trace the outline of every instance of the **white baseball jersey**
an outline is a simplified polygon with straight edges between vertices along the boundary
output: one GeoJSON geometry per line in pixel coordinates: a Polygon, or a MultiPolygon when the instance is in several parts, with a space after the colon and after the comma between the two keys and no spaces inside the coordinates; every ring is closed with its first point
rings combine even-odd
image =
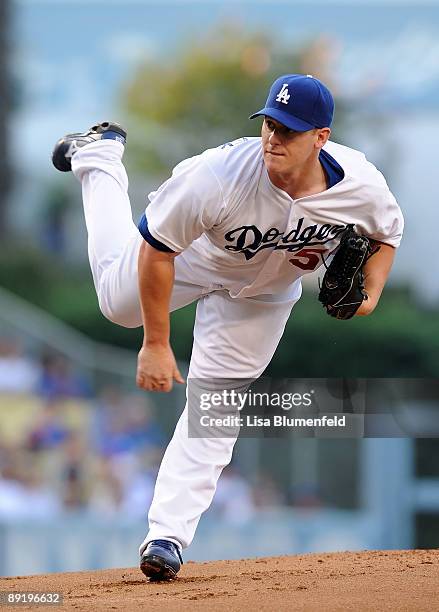
{"type": "Polygon", "coordinates": [[[149,195],[150,203],[145,212],[149,231],[153,237],[174,251],[180,252],[186,249],[191,256],[196,282],[211,281],[213,275],[229,292],[232,297],[247,297],[264,294],[275,294],[291,288],[292,297],[300,292],[300,277],[314,271],[339,243],[340,236],[348,224],[354,224],[358,232],[395,247],[399,245],[403,228],[403,219],[400,209],[383,176],[360,152],[329,141],[324,148],[343,168],[344,178],[334,186],[321,193],[295,199],[271,183],[264,162],[260,138],[243,138],[183,161],[175,168],[171,177],[156,191],[149,195]]]}
{"type": "MultiPolygon", "coordinates": [[[[175,309],[197,300],[193,346],[188,377],[197,380],[228,379],[254,379],[261,375],[273,356],[293,307],[300,295],[300,278],[320,265],[322,256],[335,248],[346,225],[352,223],[359,232],[395,246],[399,244],[403,225],[400,211],[381,174],[358,152],[330,142],[324,147],[342,168],[342,179],[324,192],[294,200],[270,182],[264,165],[260,138],[239,140],[185,161],[176,167],[171,178],[149,197],[151,202],[146,211],[149,236],[175,251],[185,251],[175,262],[175,278],[170,307],[175,309]]],[[[112,321],[130,328],[142,325],[142,318],[138,290],[138,256],[143,239],[134,223],[127,191],[128,179],[122,163],[123,145],[119,142],[107,140],[84,145],[72,158],[72,168],[82,184],[85,217],[88,231],[90,264],[101,310],[112,321]]],[[[153,539],[171,539],[183,547],[190,545],[201,515],[211,502],[221,470],[230,461],[235,440],[231,438],[188,438],[188,409],[186,405],[162,462],[149,515],[150,530],[140,549],[153,539]]]]}

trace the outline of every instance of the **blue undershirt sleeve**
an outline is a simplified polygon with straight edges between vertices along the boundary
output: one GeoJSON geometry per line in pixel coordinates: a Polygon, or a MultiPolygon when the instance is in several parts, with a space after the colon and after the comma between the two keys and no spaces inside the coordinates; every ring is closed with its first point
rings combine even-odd
{"type": "Polygon", "coordinates": [[[142,236],[151,246],[160,251],[165,252],[173,253],[175,252],[166,245],[154,238],[150,232],[149,233],[148,224],[145,214],[143,214],[138,225],[138,229],[142,236]]]}
{"type": "Polygon", "coordinates": [[[333,157],[326,151],[322,149],[319,156],[319,160],[323,167],[327,178],[327,187],[328,189],[332,187],[342,180],[343,180],[345,174],[343,169],[333,157]]]}

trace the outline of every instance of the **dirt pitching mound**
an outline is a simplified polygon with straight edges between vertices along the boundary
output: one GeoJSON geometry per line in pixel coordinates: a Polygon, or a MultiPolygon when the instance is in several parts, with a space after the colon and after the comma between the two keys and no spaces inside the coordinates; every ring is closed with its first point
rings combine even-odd
{"type": "MultiPolygon", "coordinates": [[[[199,563],[189,562],[184,564],[177,580],[166,583],[149,583],[137,568],[20,577],[0,578],[0,591],[32,591],[63,592],[64,601],[62,606],[19,606],[20,610],[50,609],[100,611],[109,610],[128,611],[151,610],[155,612],[197,610],[228,611],[253,610],[274,612],[288,610],[344,611],[349,610],[407,610],[439,610],[439,550],[417,550],[413,551],[376,551],[318,554],[199,563]]],[[[3,605],[2,610],[18,608],[3,605]]]]}

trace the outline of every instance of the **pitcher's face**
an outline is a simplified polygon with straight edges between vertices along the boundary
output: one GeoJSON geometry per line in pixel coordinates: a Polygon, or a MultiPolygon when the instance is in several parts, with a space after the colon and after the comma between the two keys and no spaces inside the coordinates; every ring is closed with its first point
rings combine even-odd
{"type": "Polygon", "coordinates": [[[293,168],[304,164],[321,149],[328,139],[330,132],[329,128],[318,128],[302,132],[292,130],[272,118],[265,116],[261,132],[264,161],[269,172],[284,174],[293,168]]]}

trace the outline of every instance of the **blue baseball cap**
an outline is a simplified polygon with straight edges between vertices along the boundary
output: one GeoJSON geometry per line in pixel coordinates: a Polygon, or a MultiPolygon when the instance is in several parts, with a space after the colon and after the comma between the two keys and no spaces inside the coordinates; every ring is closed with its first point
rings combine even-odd
{"type": "Polygon", "coordinates": [[[290,74],[279,77],[272,85],[264,108],[250,116],[250,119],[263,115],[275,119],[290,129],[302,132],[317,128],[329,127],[332,122],[334,110],[334,101],[331,93],[323,83],[311,75],[290,74]]]}

